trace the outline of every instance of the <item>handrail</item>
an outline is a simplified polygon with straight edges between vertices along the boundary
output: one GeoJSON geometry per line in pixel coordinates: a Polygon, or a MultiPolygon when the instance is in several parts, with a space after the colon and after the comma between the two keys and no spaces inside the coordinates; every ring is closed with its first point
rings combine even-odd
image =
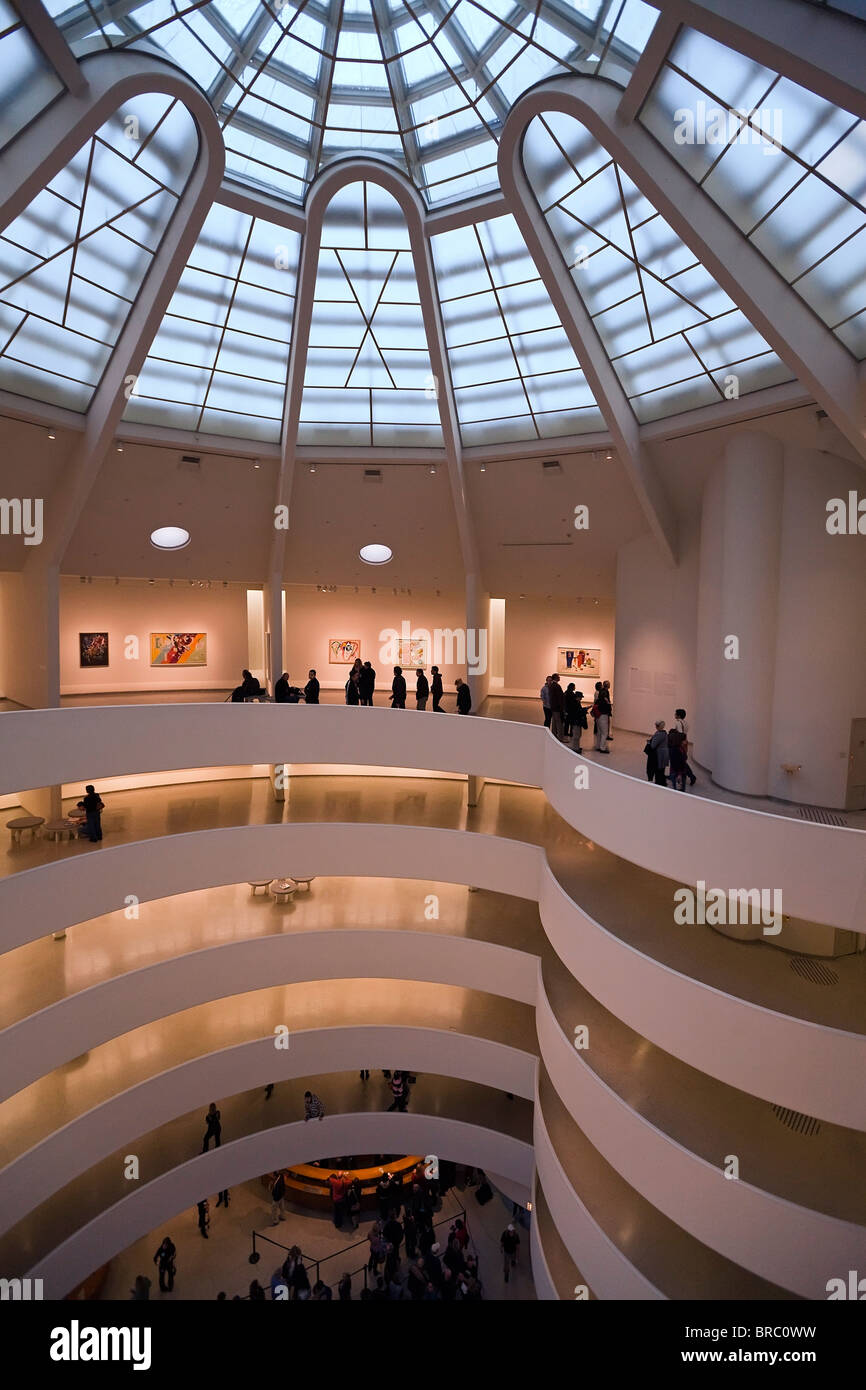
{"type": "MultiPolygon", "coordinates": [[[[310,1269],[315,1266],[317,1283],[320,1277],[320,1267],[332,1259],[343,1258],[352,1250],[367,1244],[366,1239],[351,1244],[327,1256],[318,1259],[306,1256],[302,1250],[301,1256],[305,1263],[305,1268],[310,1269]]],[[[252,1248],[248,1261],[251,1265],[257,1264],[262,1257],[256,1246],[257,1241],[265,1241],[288,1253],[291,1248],[270,1236],[251,1230],[252,1248]]],[[[458,1217],[462,1218],[467,1229],[466,1216],[466,1208],[461,1206],[458,1212],[449,1214],[432,1223],[433,1230],[449,1221],[453,1222],[458,1217]]],[[[365,1277],[365,1288],[366,1285],[367,1262],[363,1266],[365,1277]]],[[[349,1271],[352,1276],[360,1272],[360,1270],[349,1271]]],[[[327,1285],[333,1288],[334,1284],[327,1285]]]]}

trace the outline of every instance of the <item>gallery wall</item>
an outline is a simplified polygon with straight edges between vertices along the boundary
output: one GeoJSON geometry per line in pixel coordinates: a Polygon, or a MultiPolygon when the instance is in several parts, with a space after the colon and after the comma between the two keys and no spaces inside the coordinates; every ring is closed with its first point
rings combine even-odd
{"type": "Polygon", "coordinates": [[[147,581],[100,579],[82,585],[78,577],[62,577],[60,593],[61,694],[85,694],[100,691],[193,690],[232,688],[239,683],[241,670],[248,664],[247,588],[239,586],[201,588],[180,580],[171,588],[165,581],[150,585],[147,581]],[[207,637],[206,666],[150,666],[150,634],[154,632],[206,633],[207,637]],[[106,631],[109,635],[109,667],[81,668],[79,660],[79,633],[106,631]],[[138,638],[138,654],[125,657],[127,636],[138,638]]]}
{"type": "Polygon", "coordinates": [[[770,794],[821,806],[845,806],[851,720],[866,717],[866,539],[860,534],[829,534],[826,527],[828,499],[866,495],[861,467],[827,453],[787,447],[785,459],[777,637],[770,748],[770,794]],[[801,765],[801,771],[793,776],[785,773],[782,764],[801,765]]]}
{"type": "MultiPolygon", "coordinates": [[[[505,655],[504,694],[537,697],[545,677],[556,669],[558,647],[576,645],[600,649],[601,673],[599,677],[585,678],[580,687],[588,699],[596,679],[609,679],[614,685],[614,603],[602,598],[597,605],[590,599],[526,598],[507,596],[505,607],[505,655]]],[[[562,676],[564,686],[571,677],[562,676]]]]}
{"type": "Polygon", "coordinates": [[[656,719],[664,718],[669,728],[677,706],[688,710],[690,740],[695,746],[695,757],[700,760],[701,721],[695,695],[698,569],[700,545],[700,527],[684,528],[678,567],[668,565],[653,537],[641,537],[619,548],[617,566],[616,629],[616,664],[618,675],[615,704],[615,724],[642,733],[652,733],[656,719]]]}
{"type": "MultiPolygon", "coordinates": [[[[343,689],[352,665],[330,662],[329,639],[360,639],[362,661],[370,660],[377,673],[377,690],[381,690],[380,704],[391,687],[394,661],[387,661],[382,634],[391,629],[401,633],[403,622],[408,623],[411,635],[422,628],[430,634],[431,652],[426,673],[434,662],[440,666],[446,691],[454,694],[454,678],[466,676],[466,665],[455,660],[460,650],[443,634],[465,629],[465,598],[462,592],[414,591],[394,594],[390,586],[372,594],[369,589],[338,588],[337,593],[322,593],[309,584],[286,586],[285,667],[293,684],[305,685],[309,667],[315,668],[323,689],[343,689]],[[435,651],[437,628],[442,634],[440,660],[435,651]]],[[[414,672],[405,672],[410,698],[414,689],[414,672]]]]}

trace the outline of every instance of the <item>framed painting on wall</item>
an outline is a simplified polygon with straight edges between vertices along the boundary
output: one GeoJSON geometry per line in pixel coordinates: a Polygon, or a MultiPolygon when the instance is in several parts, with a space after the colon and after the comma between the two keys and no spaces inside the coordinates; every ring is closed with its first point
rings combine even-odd
{"type": "Polygon", "coordinates": [[[88,633],[79,633],[79,659],[81,668],[109,667],[109,636],[107,632],[90,632],[88,633]]]}
{"type": "Polygon", "coordinates": [[[160,632],[150,634],[150,667],[172,665],[207,666],[207,633],[182,633],[160,632]]]}
{"type": "Polygon", "coordinates": [[[558,673],[572,677],[592,678],[593,682],[601,679],[600,649],[583,647],[576,644],[572,646],[565,646],[557,648],[557,664],[556,669],[558,673]]]}
{"type": "Polygon", "coordinates": [[[428,662],[428,644],[426,638],[402,638],[397,640],[397,663],[405,669],[414,670],[420,667],[426,669],[428,662]]]}
{"type": "Polygon", "coordinates": [[[361,644],[360,639],[329,639],[329,664],[353,664],[356,659],[360,657],[361,651],[361,644]]]}

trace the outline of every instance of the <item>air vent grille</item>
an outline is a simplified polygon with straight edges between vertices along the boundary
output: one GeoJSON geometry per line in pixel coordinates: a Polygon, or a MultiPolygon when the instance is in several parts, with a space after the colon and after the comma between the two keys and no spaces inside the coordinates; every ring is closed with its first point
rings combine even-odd
{"type": "Polygon", "coordinates": [[[810,1116],[773,1104],[772,1109],[778,1120],[794,1132],[804,1137],[816,1137],[821,1131],[820,1121],[810,1116]]]}

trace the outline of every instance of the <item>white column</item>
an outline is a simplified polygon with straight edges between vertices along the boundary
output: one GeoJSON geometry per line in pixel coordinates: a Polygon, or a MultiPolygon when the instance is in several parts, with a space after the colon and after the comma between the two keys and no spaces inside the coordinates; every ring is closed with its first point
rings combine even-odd
{"type": "Polygon", "coordinates": [[[720,786],[753,795],[769,794],[769,759],[775,674],[784,470],[782,442],[756,432],[742,432],[731,437],[723,459],[722,558],[719,615],[715,758],[712,777],[720,786]]]}
{"type": "Polygon", "coordinates": [[[489,672],[490,602],[489,595],[484,589],[481,576],[473,572],[466,572],[466,618],[467,678],[472,698],[472,710],[477,713],[487,694],[489,687],[489,672]]]}

